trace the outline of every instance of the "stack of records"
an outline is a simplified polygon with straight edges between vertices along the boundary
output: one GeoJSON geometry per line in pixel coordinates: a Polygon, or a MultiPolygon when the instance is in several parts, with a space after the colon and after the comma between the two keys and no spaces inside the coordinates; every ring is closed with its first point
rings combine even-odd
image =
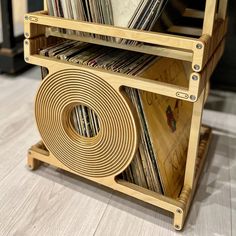
{"type": "MultiPolygon", "coordinates": [[[[125,0],[127,1],[117,0],[47,0],[48,11],[51,16],[63,17],[69,19],[92,22],[97,23],[111,25],[133,29],[147,30],[151,30],[159,17],[166,4],[168,0],[125,0]]],[[[95,35],[94,37],[107,40],[108,41],[115,41],[120,42],[126,44],[135,44],[137,43],[129,40],[114,39],[110,37],[95,35]]],[[[76,32],[77,34],[86,36],[87,34],[79,32],[76,32]]],[[[66,33],[71,34],[75,33],[75,32],[70,31],[66,31],[66,33]]]]}
{"type": "MultiPolygon", "coordinates": [[[[131,101],[138,115],[140,126],[140,142],[138,150],[133,160],[127,169],[122,173],[121,178],[147,189],[172,197],[177,197],[183,185],[184,172],[186,159],[186,155],[191,122],[192,104],[181,100],[130,88],[124,88],[131,101]]],[[[134,76],[140,76],[149,79],[156,80],[186,86],[188,85],[186,70],[191,69],[191,65],[174,59],[162,58],[135,52],[131,52],[113,48],[98,46],[76,41],[65,41],[40,51],[41,56],[54,58],[72,63],[93,67],[134,76]]],[[[74,128],[80,135],[87,137],[92,137],[97,135],[100,129],[99,118],[92,110],[85,106],[80,105],[73,110],[71,118],[74,128]]]]}

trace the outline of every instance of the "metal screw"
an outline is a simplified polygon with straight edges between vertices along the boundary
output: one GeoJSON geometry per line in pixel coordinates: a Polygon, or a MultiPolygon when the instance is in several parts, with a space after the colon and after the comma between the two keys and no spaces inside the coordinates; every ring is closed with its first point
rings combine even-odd
{"type": "Polygon", "coordinates": [[[29,33],[25,33],[25,36],[28,37],[29,37],[29,33]]]}
{"type": "Polygon", "coordinates": [[[198,49],[202,49],[203,47],[203,45],[199,43],[196,45],[197,50],[198,49]]]}
{"type": "Polygon", "coordinates": [[[181,209],[177,209],[176,212],[180,214],[182,213],[182,210],[181,209]]]}
{"type": "Polygon", "coordinates": [[[30,18],[27,16],[25,16],[25,20],[28,20],[30,18]]]}
{"type": "Polygon", "coordinates": [[[180,226],[179,225],[175,225],[175,227],[178,231],[180,228],[180,226]]]}
{"type": "Polygon", "coordinates": [[[194,64],[194,68],[197,72],[198,71],[200,70],[200,66],[196,64],[195,66],[194,64]]]}
{"type": "Polygon", "coordinates": [[[27,45],[30,43],[26,40],[25,43],[27,45]]]}
{"type": "Polygon", "coordinates": [[[191,94],[190,98],[193,102],[194,101],[196,100],[196,96],[192,95],[191,94]]]}
{"type": "Polygon", "coordinates": [[[26,56],[25,61],[29,61],[29,58],[27,57],[26,56]]]}
{"type": "Polygon", "coordinates": [[[192,80],[197,81],[199,79],[197,75],[193,75],[192,78],[192,80]]]}

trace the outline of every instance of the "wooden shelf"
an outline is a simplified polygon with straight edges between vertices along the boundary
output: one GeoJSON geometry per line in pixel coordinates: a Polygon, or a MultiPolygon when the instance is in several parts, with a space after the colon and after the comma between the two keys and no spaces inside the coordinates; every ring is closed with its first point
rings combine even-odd
{"type": "Polygon", "coordinates": [[[117,43],[113,42],[110,42],[98,39],[87,37],[80,37],[82,36],[64,34],[57,31],[53,31],[52,28],[47,28],[46,31],[46,35],[47,37],[51,36],[68,39],[75,40],[99,45],[104,46],[112,47],[131,51],[139,52],[152,55],[167,57],[176,59],[180,59],[180,60],[192,62],[193,53],[190,51],[185,50],[181,51],[173,48],[164,47],[158,47],[151,45],[145,44],[141,44],[137,46],[130,46],[117,43]]]}
{"type": "MultiPolygon", "coordinates": [[[[161,33],[130,29],[111,26],[78,21],[55,17],[49,16],[47,15],[47,11],[36,12],[25,16],[25,38],[31,38],[36,37],[40,33],[48,36],[51,35],[59,37],[69,38],[101,45],[122,48],[126,50],[137,51],[139,47],[126,46],[121,44],[111,43],[104,41],[91,38],[68,35],[58,33],[52,30],[52,28],[58,28],[67,29],[89,33],[138,41],[143,43],[150,44],[150,45],[141,46],[141,51],[148,54],[152,54],[184,60],[191,61],[193,71],[198,72],[202,71],[206,65],[210,57],[211,57],[219,43],[225,37],[227,26],[227,19],[209,19],[210,15],[204,17],[208,18],[203,22],[214,21],[209,25],[205,23],[205,28],[201,30],[202,34],[199,38],[179,36],[171,33],[161,33]],[[34,29],[32,32],[31,28],[32,24],[34,29]],[[210,29],[206,29],[210,27],[210,29]]],[[[184,30],[185,27],[179,28],[180,30],[184,30]]]]}
{"type": "MultiPolygon", "coordinates": [[[[224,37],[223,39],[216,48],[214,53],[208,61],[207,65],[201,73],[193,72],[195,71],[189,73],[189,85],[187,88],[163,82],[149,80],[141,77],[136,77],[124,75],[120,75],[119,73],[115,73],[109,72],[105,70],[97,69],[85,66],[77,65],[77,69],[78,68],[84,69],[95,73],[101,76],[104,75],[107,77],[112,74],[114,79],[116,79],[118,84],[119,83],[125,86],[132,87],[138,89],[144,89],[147,91],[163,95],[193,102],[197,101],[204,88],[208,81],[223,53],[224,49],[224,37]]],[[[72,63],[66,62],[62,62],[51,58],[40,56],[37,49],[45,47],[47,43],[47,37],[39,35],[38,37],[30,38],[25,40],[25,48],[24,50],[25,54],[25,58],[27,62],[32,64],[41,66],[46,67],[50,70],[52,70],[53,66],[49,66],[57,62],[63,67],[64,64],[70,65],[72,63]]],[[[142,52],[147,50],[146,46],[141,46],[142,50],[139,50],[142,52]]],[[[128,48],[130,49],[132,47],[126,46],[121,46],[122,49],[128,48]]],[[[76,36],[68,36],[68,38],[76,38],[76,36]]],[[[112,45],[112,43],[104,43],[108,46],[112,45]]],[[[133,51],[138,51],[139,47],[133,47],[136,49],[133,51]]],[[[97,41],[92,39],[91,40],[92,42],[97,41]]],[[[56,36],[59,33],[55,33],[56,36]]],[[[105,45],[100,41],[102,45],[105,45]]],[[[164,52],[163,55],[167,55],[164,52]]]]}

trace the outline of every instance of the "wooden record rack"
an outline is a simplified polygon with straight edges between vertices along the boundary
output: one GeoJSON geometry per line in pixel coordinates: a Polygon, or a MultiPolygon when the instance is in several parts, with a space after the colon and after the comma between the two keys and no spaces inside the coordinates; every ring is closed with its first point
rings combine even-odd
{"type": "Polygon", "coordinates": [[[211,135],[210,129],[202,126],[202,114],[207,92],[207,87],[210,77],[223,53],[227,28],[227,0],[206,0],[205,12],[187,8],[183,15],[203,20],[203,28],[195,30],[185,27],[172,27],[171,33],[165,33],[149,32],[65,19],[48,16],[46,6],[44,11],[32,13],[25,15],[25,39],[24,43],[25,61],[29,63],[47,68],[49,73],[39,89],[38,94],[50,94],[50,88],[56,95],[55,100],[45,101],[50,106],[57,106],[56,112],[50,116],[37,103],[35,108],[36,120],[41,113],[47,117],[53,117],[55,122],[50,122],[47,118],[42,122],[38,124],[38,128],[43,130],[42,141],[30,148],[28,154],[28,167],[33,170],[37,169],[41,163],[47,163],[60,168],[138,199],[156,206],[174,214],[174,227],[177,231],[182,229],[196,190],[198,181],[208,149],[211,135]],[[143,188],[123,180],[116,178],[130,163],[135,153],[138,141],[138,128],[132,108],[127,100],[123,96],[120,90],[121,85],[186,101],[193,104],[193,108],[188,148],[183,187],[179,196],[174,199],[143,188]],[[166,82],[154,81],[139,77],[132,78],[126,75],[120,74],[59,61],[39,55],[39,49],[47,45],[48,41],[52,42],[58,38],[63,38],[77,40],[105,46],[140,52],[190,62],[193,70],[189,74],[189,87],[184,87],[166,82]],[[76,136],[67,121],[72,108],[77,99],[81,99],[85,105],[89,104],[92,108],[97,99],[102,104],[97,106],[97,113],[101,116],[102,130],[99,145],[96,139],[82,139],[76,136]],[[69,35],[53,30],[53,28],[59,28],[132,40],[143,42],[142,46],[130,46],[104,41],[98,39],[73,35],[69,35]],[[109,104],[123,114],[115,118],[120,129],[127,132],[119,133],[114,142],[115,130],[109,127],[111,120],[106,116],[107,112],[102,95],[102,90],[106,90],[111,96],[109,104]],[[81,73],[87,80],[81,79],[79,81],[71,80],[66,89],[72,89],[74,85],[79,91],[73,90],[74,97],[60,95],[64,82],[70,78],[82,78],[81,73]],[[70,146],[68,152],[61,147],[62,143],[68,141],[70,146]],[[57,145],[48,138],[51,132],[58,140],[57,145]],[[125,143],[129,144],[119,151],[114,151],[115,145],[124,147],[125,143]],[[47,123],[52,126],[50,132],[46,131],[47,123]],[[198,37],[192,36],[191,32],[200,32],[198,37]],[[90,88],[90,93],[86,93],[82,86],[90,88]],[[94,98],[95,88],[91,85],[96,83],[96,93],[98,97],[94,98]],[[79,155],[78,161],[73,161],[74,155],[79,155]],[[179,36],[182,32],[191,36],[179,36]],[[97,157],[90,154],[98,152],[97,157]],[[102,148],[108,145],[103,144],[111,145],[107,148],[102,148]],[[112,133],[111,138],[108,133],[112,133]],[[60,79],[61,83],[57,83],[60,79]]]}

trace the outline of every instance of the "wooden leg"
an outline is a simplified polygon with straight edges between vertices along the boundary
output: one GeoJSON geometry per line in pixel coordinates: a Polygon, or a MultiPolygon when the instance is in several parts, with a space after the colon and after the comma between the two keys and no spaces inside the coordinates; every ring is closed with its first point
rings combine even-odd
{"type": "Polygon", "coordinates": [[[175,213],[174,214],[174,221],[173,223],[175,230],[179,230],[178,231],[182,230],[183,226],[184,226],[185,216],[184,212],[181,210],[180,210],[175,213]]]}
{"type": "Polygon", "coordinates": [[[30,170],[34,170],[38,169],[41,163],[41,162],[33,157],[31,151],[29,151],[28,154],[28,158],[27,163],[28,167],[30,170]]]}

